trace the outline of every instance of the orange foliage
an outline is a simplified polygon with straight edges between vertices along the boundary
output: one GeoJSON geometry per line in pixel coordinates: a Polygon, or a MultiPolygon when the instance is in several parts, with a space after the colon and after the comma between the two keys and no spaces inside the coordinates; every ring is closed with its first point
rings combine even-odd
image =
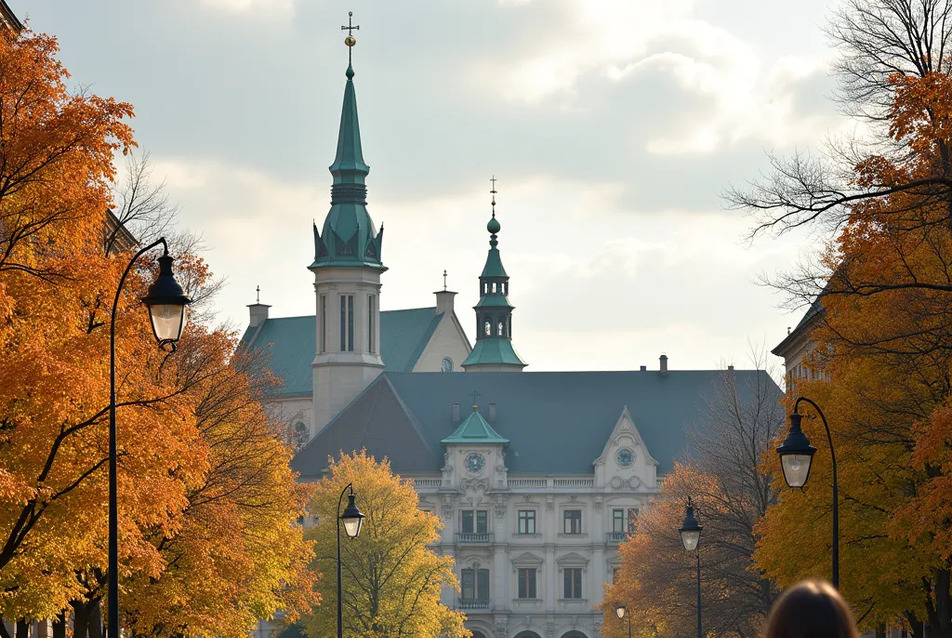
{"type": "MultiPolygon", "coordinates": [[[[129,105],[94,96],[70,96],[65,87],[66,72],[56,59],[55,39],[28,33],[0,38],[0,616],[13,619],[54,617],[72,602],[102,598],[106,567],[107,478],[109,377],[109,312],[129,252],[107,255],[103,244],[114,153],[132,146],[129,105]]],[[[175,634],[242,635],[258,616],[269,616],[280,606],[295,610],[311,603],[311,577],[304,571],[309,555],[297,523],[305,497],[293,483],[287,464],[289,452],[272,436],[258,403],[261,386],[233,357],[235,337],[197,324],[190,325],[175,356],[158,351],[140,299],[155,265],[146,258],[127,281],[117,309],[117,414],[119,457],[120,608],[129,627],[159,636],[175,634]]],[[[176,270],[196,293],[210,276],[200,258],[179,259],[176,270]]]]}

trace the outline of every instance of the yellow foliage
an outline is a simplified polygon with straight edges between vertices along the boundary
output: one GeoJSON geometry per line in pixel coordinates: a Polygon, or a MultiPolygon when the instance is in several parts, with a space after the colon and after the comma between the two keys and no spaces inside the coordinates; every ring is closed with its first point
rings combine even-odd
{"type": "Polygon", "coordinates": [[[316,637],[336,634],[337,507],[340,496],[348,484],[353,483],[357,506],[366,517],[360,535],[353,540],[341,532],[341,546],[343,626],[345,635],[366,638],[435,638],[442,636],[453,638],[467,638],[472,634],[463,627],[464,615],[439,603],[443,587],[458,588],[451,557],[439,556],[427,547],[439,540],[442,523],[434,514],[418,510],[418,497],[411,484],[393,474],[386,459],[379,462],[362,451],[352,455],[342,454],[339,460],[330,459],[329,474],[317,484],[310,510],[318,522],[307,534],[313,542],[316,556],[313,567],[325,576],[318,582],[323,604],[303,620],[307,635],[316,637]]]}

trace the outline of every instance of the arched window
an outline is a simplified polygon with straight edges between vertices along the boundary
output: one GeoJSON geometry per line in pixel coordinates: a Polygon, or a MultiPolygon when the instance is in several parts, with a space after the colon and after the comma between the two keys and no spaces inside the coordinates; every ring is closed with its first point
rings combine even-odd
{"type": "Polygon", "coordinates": [[[492,292],[494,295],[497,291],[497,285],[494,281],[492,284],[492,292]]]}
{"type": "Polygon", "coordinates": [[[486,638],[485,634],[477,630],[472,630],[472,638],[486,638]]]}
{"type": "Polygon", "coordinates": [[[587,638],[584,633],[576,630],[572,630],[563,634],[562,638],[587,638]]]}
{"type": "Polygon", "coordinates": [[[499,337],[505,336],[504,333],[504,323],[500,320],[497,324],[497,336],[501,336],[499,337]]]}
{"type": "Polygon", "coordinates": [[[446,372],[452,372],[453,368],[453,361],[448,357],[444,357],[441,363],[441,371],[445,373],[446,372]]]}
{"type": "Polygon", "coordinates": [[[519,633],[514,638],[541,638],[536,632],[526,630],[519,633]]]}
{"type": "Polygon", "coordinates": [[[491,325],[490,321],[486,320],[484,326],[484,332],[486,336],[491,336],[492,332],[491,325]]]}

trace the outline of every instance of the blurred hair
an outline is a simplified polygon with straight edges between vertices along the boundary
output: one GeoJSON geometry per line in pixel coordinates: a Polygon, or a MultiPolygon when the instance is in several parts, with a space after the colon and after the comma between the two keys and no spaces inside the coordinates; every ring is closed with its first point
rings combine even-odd
{"type": "Polygon", "coordinates": [[[851,610],[839,592],[827,582],[818,580],[805,580],[786,590],[774,604],[766,622],[763,638],[859,638],[859,633],[851,610]]]}

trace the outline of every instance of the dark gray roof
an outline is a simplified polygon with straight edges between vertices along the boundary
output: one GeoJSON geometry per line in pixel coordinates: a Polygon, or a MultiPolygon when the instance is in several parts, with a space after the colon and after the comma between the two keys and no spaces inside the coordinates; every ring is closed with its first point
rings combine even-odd
{"type": "MultiPolygon", "coordinates": [[[[383,374],[295,456],[291,467],[305,478],[319,476],[327,465],[327,457],[363,448],[376,457],[388,456],[395,472],[406,475],[439,472],[443,465],[443,446],[439,443],[460,425],[453,422],[453,403],[459,403],[462,418],[470,411],[473,391],[478,392],[480,405],[497,404],[492,427],[509,442],[505,464],[512,473],[590,473],[626,404],[650,454],[659,462],[658,473],[668,473],[688,446],[687,431],[704,425],[708,418],[710,404],[723,386],[724,371],[633,371],[629,372],[495,372],[383,374]]],[[[741,400],[752,400],[755,384],[764,385],[780,399],[782,392],[764,371],[734,371],[741,400]]]]}

